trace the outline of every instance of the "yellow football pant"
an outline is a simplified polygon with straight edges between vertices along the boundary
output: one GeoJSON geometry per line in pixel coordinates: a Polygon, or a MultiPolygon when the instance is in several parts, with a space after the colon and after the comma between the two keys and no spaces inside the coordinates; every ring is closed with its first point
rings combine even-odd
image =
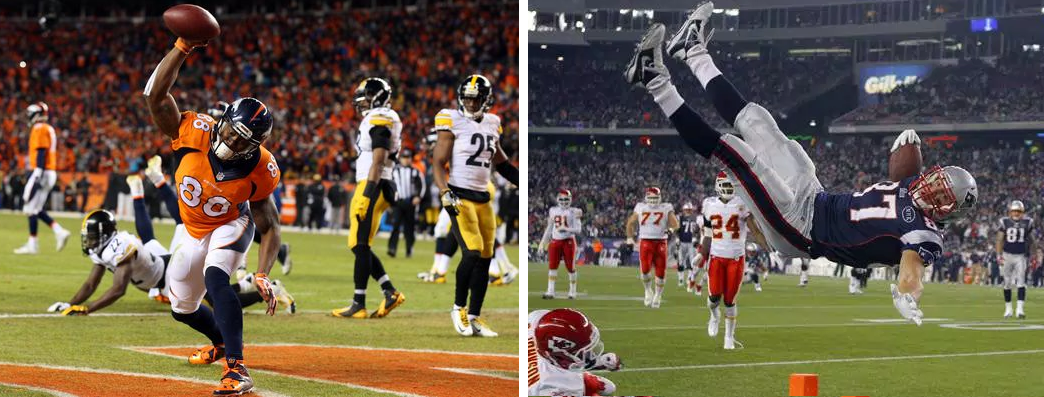
{"type": "Polygon", "coordinates": [[[358,183],[355,189],[350,205],[350,223],[348,241],[348,246],[350,250],[360,244],[371,245],[374,237],[380,225],[380,216],[390,207],[389,198],[385,196],[385,189],[379,189],[379,194],[376,200],[370,200],[362,195],[368,182],[364,180],[358,183]],[[369,201],[368,205],[362,206],[367,201],[369,201]]]}
{"type": "Polygon", "coordinates": [[[496,225],[495,216],[491,202],[479,203],[462,198],[458,214],[452,218],[452,229],[462,247],[463,250],[471,250],[480,252],[480,258],[487,259],[493,257],[496,225]]]}

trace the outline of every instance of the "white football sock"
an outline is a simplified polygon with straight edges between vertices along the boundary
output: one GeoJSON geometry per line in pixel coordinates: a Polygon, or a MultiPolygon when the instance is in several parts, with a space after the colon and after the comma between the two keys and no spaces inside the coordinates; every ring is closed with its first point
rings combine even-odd
{"type": "Polygon", "coordinates": [[[665,282],[665,278],[656,277],[655,282],[655,295],[657,298],[661,297],[664,289],[665,282]]]}
{"type": "Polygon", "coordinates": [[[35,247],[38,245],[38,241],[36,236],[30,236],[28,239],[28,244],[34,247],[35,247]]]}
{"type": "Polygon", "coordinates": [[[569,281],[569,294],[576,295],[578,276],[578,272],[574,271],[568,273],[569,281]]]}
{"type": "Polygon", "coordinates": [[[1017,300],[1016,305],[1016,310],[1018,313],[1022,313],[1024,309],[1024,300],[1017,300]]]}
{"type": "Polygon", "coordinates": [[[652,291],[652,283],[651,281],[652,277],[647,273],[641,275],[641,280],[645,289],[646,293],[651,293],[652,291]]]}
{"type": "Polygon", "coordinates": [[[685,62],[704,88],[708,85],[709,81],[722,74],[713,61],[710,55],[705,53],[703,54],[687,57],[685,62]]]}
{"type": "Polygon", "coordinates": [[[736,319],[738,311],[737,306],[733,305],[735,306],[725,308],[725,323],[726,337],[730,338],[734,338],[735,331],[736,325],[736,319]]]}
{"type": "MultiPolygon", "coordinates": [[[[494,257],[498,263],[514,265],[513,264],[506,253],[502,244],[501,246],[495,249],[494,253],[494,257]]],[[[501,270],[506,270],[505,268],[501,270]]]]}
{"type": "Polygon", "coordinates": [[[676,87],[671,83],[668,76],[661,75],[654,78],[647,86],[648,90],[653,96],[654,100],[661,108],[667,116],[674,114],[680,107],[684,105],[684,100],[678,92],[676,87]]]}
{"type": "Polygon", "coordinates": [[[436,263],[437,267],[436,270],[439,275],[443,275],[447,274],[451,258],[449,255],[440,254],[436,259],[436,263]]]}
{"type": "Polygon", "coordinates": [[[547,293],[553,294],[555,290],[555,285],[557,278],[557,269],[548,271],[548,282],[547,293]]]}
{"type": "Polygon", "coordinates": [[[1010,312],[1012,309],[1012,304],[1009,300],[1009,302],[1005,302],[1005,309],[1010,312]]]}

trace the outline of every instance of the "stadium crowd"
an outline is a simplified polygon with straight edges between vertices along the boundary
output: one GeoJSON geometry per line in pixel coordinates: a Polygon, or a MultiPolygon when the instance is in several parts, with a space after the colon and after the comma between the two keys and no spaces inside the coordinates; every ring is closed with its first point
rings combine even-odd
{"type": "Polygon", "coordinates": [[[938,67],[925,79],[915,84],[898,87],[890,93],[879,96],[877,104],[860,107],[837,120],[835,124],[859,125],[868,124],[900,124],[904,123],[925,124],[939,123],[1036,121],[1044,119],[1044,74],[1042,70],[1044,59],[1039,52],[1014,52],[990,62],[979,59],[961,60],[955,65],[938,67]]]}
{"type": "MultiPolygon", "coordinates": [[[[677,212],[687,201],[698,207],[704,198],[714,195],[714,177],[720,168],[716,163],[699,158],[679,141],[672,138],[652,141],[652,148],[636,144],[624,145],[619,140],[607,145],[582,145],[557,142],[529,153],[530,164],[540,164],[529,171],[529,223],[530,241],[539,241],[546,225],[547,211],[560,187],[572,190],[575,205],[584,211],[582,239],[624,237],[624,223],[647,186],[661,187],[664,201],[673,204],[677,212]]],[[[958,145],[953,148],[924,147],[925,164],[954,164],[963,166],[975,175],[981,195],[976,212],[967,219],[949,225],[946,231],[945,260],[938,264],[939,275],[956,282],[966,263],[981,266],[984,273],[975,275],[976,281],[989,283],[997,221],[1006,214],[1009,200],[1021,200],[1027,205],[1027,213],[1039,226],[1044,196],[1044,153],[1020,144],[1009,142],[987,147],[979,145],[958,145]]],[[[878,139],[847,137],[801,142],[816,165],[818,177],[827,191],[857,191],[883,180],[887,174],[888,150],[892,137],[878,139]]],[[[1041,255],[1034,254],[1033,271],[1041,277],[1031,278],[1036,286],[1044,283],[1044,271],[1039,264],[1041,255]]],[[[1032,238],[1037,241],[1044,237],[1044,230],[1037,227],[1032,238]]]]}
{"type": "MultiPolygon", "coordinates": [[[[276,112],[274,136],[266,143],[289,179],[319,173],[326,179],[351,178],[352,135],[358,120],[350,101],[356,84],[367,76],[381,76],[392,82],[394,93],[392,104],[404,121],[404,147],[413,149],[419,161],[423,156],[422,138],[429,132],[435,114],[442,108],[456,108],[455,89],[465,75],[482,72],[496,84],[496,102],[492,111],[502,117],[505,134],[504,149],[514,154],[518,146],[518,9],[497,1],[486,0],[459,5],[449,2],[410,9],[399,8],[356,11],[333,10],[328,14],[270,14],[221,17],[222,35],[186,61],[174,90],[180,110],[203,111],[240,96],[257,96],[276,112]],[[358,35],[364,31],[380,31],[378,36],[358,35]]],[[[28,137],[23,110],[30,102],[43,101],[50,105],[51,121],[59,135],[59,170],[85,172],[136,172],[152,154],[170,154],[169,145],[153,126],[140,94],[151,71],[175,41],[156,16],[145,21],[130,18],[117,21],[65,20],[49,31],[41,31],[35,21],[7,20],[0,26],[0,67],[0,91],[0,174],[23,171],[28,137]]]]}
{"type": "MultiPolygon", "coordinates": [[[[559,61],[555,57],[535,56],[530,60],[530,126],[563,126],[593,128],[639,128],[665,126],[669,122],[645,91],[628,86],[623,79],[623,70],[633,53],[633,47],[616,45],[598,45],[591,48],[571,51],[559,61]]],[[[798,103],[810,90],[822,85],[831,77],[851,72],[851,58],[839,56],[773,59],[765,61],[732,55],[727,49],[716,52],[715,61],[721,70],[727,70],[731,81],[748,99],[762,104],[771,110],[780,111],[798,103]]],[[[668,62],[674,83],[687,102],[701,113],[709,116],[715,114],[713,108],[696,78],[679,63],[668,62]]],[[[707,117],[715,126],[723,126],[724,122],[716,117],[707,117]]]]}

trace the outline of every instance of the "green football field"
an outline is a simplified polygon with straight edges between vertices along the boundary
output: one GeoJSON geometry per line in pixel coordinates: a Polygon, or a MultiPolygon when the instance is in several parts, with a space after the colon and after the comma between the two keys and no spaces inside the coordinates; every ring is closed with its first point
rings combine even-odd
{"type": "Polygon", "coordinates": [[[771,275],[758,294],[750,283],[741,287],[736,337],[746,348],[729,352],[722,349],[723,328],[716,339],[708,338],[706,298],[698,298],[676,285],[676,273],[668,269],[665,299],[660,309],[645,308],[642,302],[642,287],[635,268],[601,268],[588,265],[580,269],[579,300],[564,300],[565,277],[559,274],[558,299],[549,301],[539,298],[546,287],[546,264],[530,265],[529,294],[530,309],[573,307],[587,314],[600,329],[606,352],[617,352],[625,363],[622,372],[601,373],[616,383],[618,395],[702,396],[788,396],[788,376],[793,373],[819,374],[819,396],[1044,396],[1044,382],[1040,381],[1044,365],[1044,313],[1041,290],[1032,289],[1027,292],[1027,321],[1002,320],[1003,306],[1001,289],[980,286],[927,284],[921,303],[927,320],[922,327],[900,322],[891,300],[888,281],[872,280],[865,295],[848,295],[847,279],[813,277],[808,288],[798,288],[796,277],[771,275]]]}
{"type": "MultiPolygon", "coordinates": [[[[274,318],[264,315],[260,304],[246,309],[244,334],[246,361],[252,372],[259,395],[281,396],[408,395],[454,396],[470,384],[469,395],[516,395],[518,379],[519,284],[489,288],[483,315],[490,327],[501,333],[499,338],[460,337],[453,330],[449,316],[453,295],[452,273],[448,285],[420,283],[415,274],[429,269],[435,244],[419,240],[412,259],[385,257],[386,240],[380,239],[374,244],[397,288],[404,292],[408,300],[385,319],[357,320],[330,317],[329,310],[347,305],[352,293],[352,256],[345,246],[345,236],[284,232],[283,239],[291,244],[294,269],[288,277],[280,274],[278,263],[272,272],[296,298],[298,313],[292,316],[281,310],[274,318]]],[[[53,233],[42,225],[40,233],[41,255],[17,256],[10,252],[26,240],[26,217],[7,213],[0,215],[0,347],[0,395],[51,395],[46,389],[86,396],[164,395],[208,395],[220,377],[220,366],[190,366],[185,359],[194,349],[207,343],[204,337],[171,318],[169,306],[157,303],[132,286],[117,304],[86,317],[63,317],[44,312],[52,302],[69,300],[83,282],[92,264],[80,251],[78,219],[59,219],[60,224],[74,233],[64,251],[55,253],[53,233]]],[[[156,225],[158,239],[166,246],[172,234],[173,225],[156,225]]],[[[368,308],[375,309],[381,294],[371,281],[368,308]]],[[[108,274],[93,297],[98,298],[111,283],[108,274]]],[[[250,251],[250,270],[256,267],[256,246],[250,251]]],[[[121,222],[120,228],[133,232],[133,222],[121,222]]],[[[509,256],[517,259],[517,246],[509,246],[509,256]]]]}

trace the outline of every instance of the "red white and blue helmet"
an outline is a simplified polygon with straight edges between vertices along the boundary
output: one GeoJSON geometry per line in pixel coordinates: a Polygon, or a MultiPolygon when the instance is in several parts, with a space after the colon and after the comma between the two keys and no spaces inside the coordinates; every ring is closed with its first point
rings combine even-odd
{"type": "Polygon", "coordinates": [[[645,192],[645,202],[651,204],[658,204],[662,201],[661,190],[657,187],[648,187],[645,192]]]}
{"type": "Polygon", "coordinates": [[[566,189],[559,189],[557,196],[557,201],[559,205],[563,207],[567,207],[571,205],[572,197],[572,192],[566,189]]]}
{"type": "Polygon", "coordinates": [[[734,197],[735,188],[732,181],[724,171],[720,171],[717,175],[715,181],[715,190],[720,198],[727,201],[734,197]]]}

